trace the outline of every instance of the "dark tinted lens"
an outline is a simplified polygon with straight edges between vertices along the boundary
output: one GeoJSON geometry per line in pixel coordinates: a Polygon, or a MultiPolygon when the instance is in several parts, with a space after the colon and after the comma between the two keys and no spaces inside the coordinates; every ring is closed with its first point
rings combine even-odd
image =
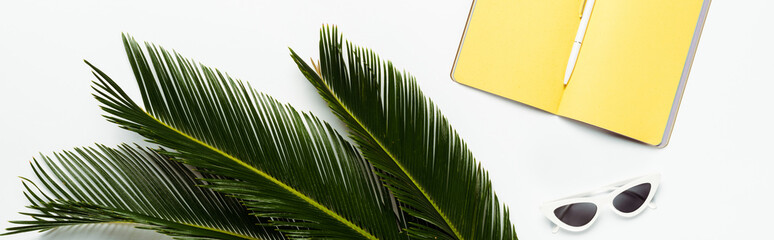
{"type": "Polygon", "coordinates": [[[615,208],[622,212],[627,213],[633,212],[641,207],[647,198],[650,192],[651,188],[651,183],[644,183],[628,189],[616,196],[613,201],[613,204],[615,208]]]}
{"type": "Polygon", "coordinates": [[[571,226],[577,227],[585,225],[591,221],[595,215],[597,210],[597,206],[592,203],[575,203],[573,204],[565,205],[558,208],[554,210],[554,213],[557,218],[563,222],[571,226]]]}

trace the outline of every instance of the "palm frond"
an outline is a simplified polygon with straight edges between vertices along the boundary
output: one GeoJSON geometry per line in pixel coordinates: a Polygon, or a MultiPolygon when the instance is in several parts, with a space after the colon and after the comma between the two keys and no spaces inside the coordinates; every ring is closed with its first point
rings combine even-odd
{"type": "Polygon", "coordinates": [[[101,223],[136,223],[141,228],[151,229],[181,239],[260,239],[267,240],[284,239],[280,233],[271,228],[259,226],[258,218],[249,215],[249,211],[236,200],[206,188],[197,187],[201,182],[194,171],[155,152],[140,147],[134,148],[124,144],[115,149],[99,145],[95,148],[80,148],[55,154],[56,161],[49,157],[41,155],[41,161],[36,160],[30,163],[44,189],[40,189],[34,182],[25,179],[26,196],[31,204],[30,208],[38,211],[23,214],[31,217],[31,220],[11,222],[22,226],[10,227],[5,235],[31,231],[44,231],[62,226],[101,223]]]}
{"type": "Polygon", "coordinates": [[[454,130],[435,104],[422,93],[412,76],[395,68],[392,63],[383,61],[373,52],[346,42],[346,47],[336,28],[326,26],[321,30],[320,51],[320,65],[313,68],[308,65],[291,49],[291,55],[301,71],[315,87],[334,113],[349,127],[351,136],[357,143],[364,157],[378,169],[383,182],[399,200],[404,211],[420,221],[412,221],[409,233],[414,237],[432,239],[516,239],[515,231],[510,222],[508,210],[503,208],[494,193],[487,172],[481,168],[466,145],[454,130]]]}
{"type": "Polygon", "coordinates": [[[205,172],[225,177],[220,179],[206,179],[211,189],[239,198],[256,216],[274,218],[271,223],[291,238],[360,239],[396,239],[407,238],[400,231],[401,226],[388,193],[379,183],[370,166],[344,138],[335,132],[331,126],[310,114],[299,112],[289,105],[284,105],[217,70],[193,63],[179,55],[146,43],[146,51],[132,38],[124,37],[124,44],[145,104],[145,111],[132,101],[114,81],[96,67],[92,66],[98,80],[94,82],[95,96],[108,114],[107,119],[146,137],[151,141],[174,150],[171,154],[181,161],[196,167],[205,172]]]}

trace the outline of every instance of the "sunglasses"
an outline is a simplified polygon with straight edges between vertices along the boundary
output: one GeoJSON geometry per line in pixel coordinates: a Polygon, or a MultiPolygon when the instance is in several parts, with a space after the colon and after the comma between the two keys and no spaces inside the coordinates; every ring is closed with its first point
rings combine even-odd
{"type": "Polygon", "coordinates": [[[546,203],[541,206],[541,210],[546,217],[556,225],[553,229],[553,233],[557,233],[560,227],[568,231],[577,232],[585,230],[597,220],[598,207],[610,206],[614,212],[623,217],[632,217],[638,215],[648,206],[655,209],[655,205],[651,202],[654,195],[659,186],[661,176],[658,174],[652,174],[615,183],[594,191],[579,194],[546,203]]]}

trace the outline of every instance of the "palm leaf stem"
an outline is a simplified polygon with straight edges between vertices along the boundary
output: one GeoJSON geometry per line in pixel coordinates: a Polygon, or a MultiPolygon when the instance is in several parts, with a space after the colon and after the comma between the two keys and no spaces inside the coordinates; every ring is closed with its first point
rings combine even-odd
{"type": "MultiPolygon", "coordinates": [[[[424,198],[428,201],[441,217],[458,239],[463,240],[465,239],[459,232],[455,226],[423,188],[398,160],[372,132],[365,126],[341,100],[332,90],[325,80],[319,81],[324,86],[325,92],[334,98],[337,105],[347,112],[348,116],[351,116],[351,120],[357,123],[360,128],[366,133],[368,134],[369,139],[379,146],[384,153],[390,157],[393,161],[405,175],[416,187],[422,194],[424,198]]],[[[320,79],[322,79],[322,75],[319,66],[315,64],[313,58],[311,61],[314,68],[315,72],[320,79]]],[[[295,52],[293,52],[294,56],[295,52]]]]}
{"type": "Polygon", "coordinates": [[[313,199],[305,195],[297,190],[266,173],[256,168],[237,158],[218,149],[174,128],[159,120],[147,112],[143,111],[146,115],[165,127],[190,140],[221,155],[226,158],[265,178],[298,197],[332,217],[338,220],[359,233],[363,236],[369,239],[379,239],[341,216],[335,212],[327,208],[313,199]]]}

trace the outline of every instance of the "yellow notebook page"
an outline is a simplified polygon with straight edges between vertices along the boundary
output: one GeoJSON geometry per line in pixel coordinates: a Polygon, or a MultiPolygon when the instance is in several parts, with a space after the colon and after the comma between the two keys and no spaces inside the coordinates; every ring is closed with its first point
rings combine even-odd
{"type": "Polygon", "coordinates": [[[580,1],[574,0],[478,0],[475,4],[452,76],[455,81],[467,85],[536,107],[552,113],[556,113],[563,89],[563,76],[579,22],[580,1]]]}
{"type": "Polygon", "coordinates": [[[657,145],[661,143],[692,40],[702,6],[703,0],[654,0],[640,1],[618,0],[597,0],[591,18],[574,72],[563,95],[558,112],[561,115],[604,128],[652,145],[657,145]]]}

